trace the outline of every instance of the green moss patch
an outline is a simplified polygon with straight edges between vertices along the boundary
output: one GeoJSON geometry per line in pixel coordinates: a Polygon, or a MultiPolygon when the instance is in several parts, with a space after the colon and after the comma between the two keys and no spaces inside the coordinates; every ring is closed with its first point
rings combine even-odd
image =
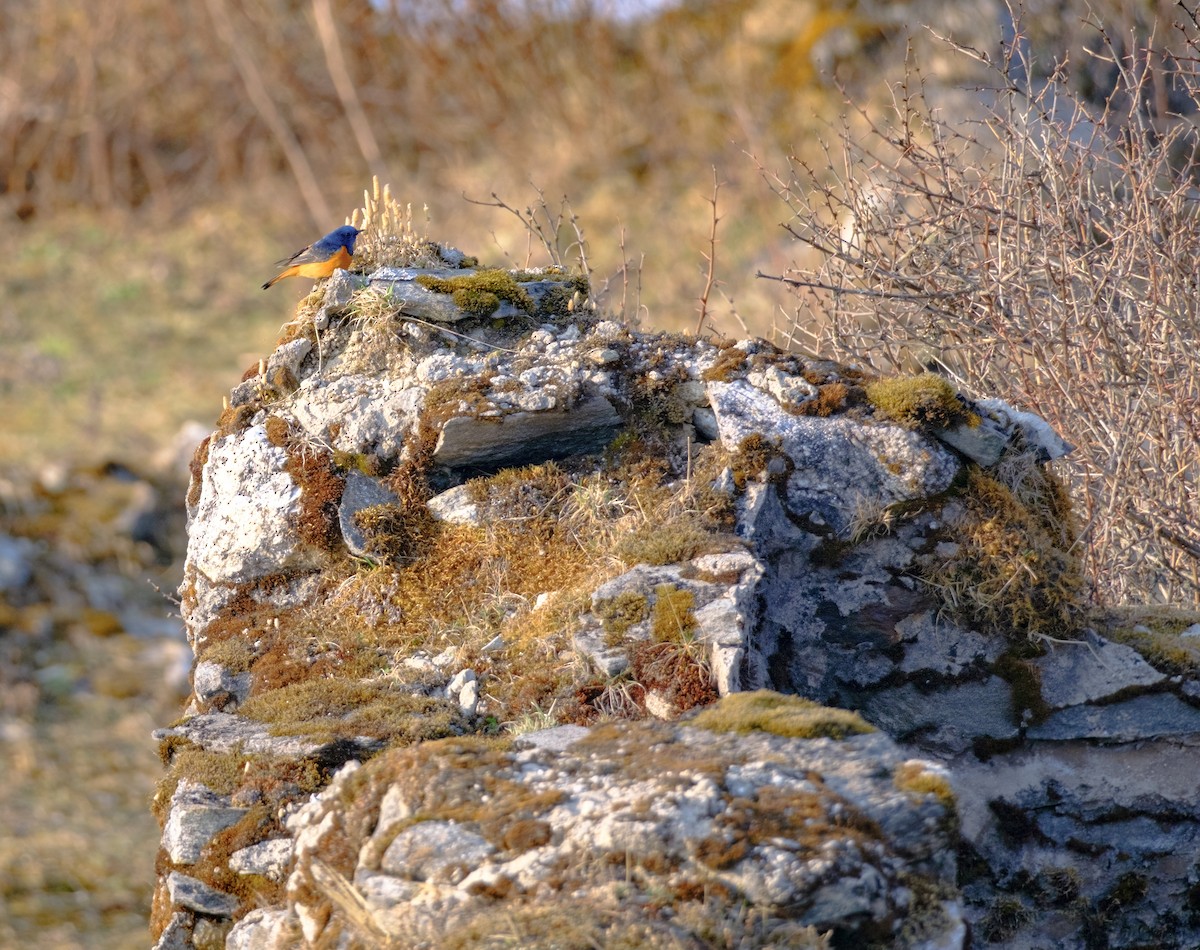
{"type": "Polygon", "coordinates": [[[621,642],[629,628],[647,619],[650,614],[649,601],[644,595],[631,590],[627,590],[610,599],[603,601],[596,605],[593,611],[600,620],[606,632],[606,638],[611,641],[610,645],[616,645],[621,642]]]}
{"type": "Polygon", "coordinates": [[[1195,675],[1200,673],[1200,637],[1181,637],[1182,632],[1200,621],[1200,611],[1165,607],[1126,607],[1096,612],[1087,619],[1107,638],[1134,648],[1156,669],[1169,675],[1195,675]]]}
{"type": "Polygon", "coordinates": [[[943,376],[929,372],[915,376],[878,380],[865,384],[866,398],[879,414],[908,428],[914,429],[927,427],[946,428],[961,424],[979,426],[980,416],[966,408],[952,385],[943,376]]]}
{"type": "Polygon", "coordinates": [[[450,294],[455,305],[469,315],[476,317],[487,317],[496,311],[502,302],[506,302],[530,315],[534,314],[535,309],[531,296],[508,271],[496,269],[479,271],[474,274],[443,278],[432,275],[420,275],[415,282],[433,293],[450,294]]]}
{"type": "Polygon", "coordinates": [[[716,732],[749,733],[759,731],[792,738],[823,738],[843,739],[852,735],[874,732],[874,728],[857,714],[850,711],[828,707],[800,697],[781,694],[766,690],[729,694],[715,706],[705,709],[692,720],[690,724],[716,732]]]}
{"type": "Polygon", "coordinates": [[[695,598],[691,591],[668,583],[657,585],[654,592],[654,603],[651,615],[651,633],[653,641],[661,643],[690,643],[694,638],[697,626],[694,615],[695,598]]]}
{"type": "Polygon", "coordinates": [[[338,677],[304,680],[251,698],[238,709],[241,715],[268,723],[272,734],[303,736],[324,742],[361,737],[377,738],[390,742],[418,742],[464,734],[472,727],[455,702],[409,693],[398,683],[382,680],[367,681],[338,677]]]}

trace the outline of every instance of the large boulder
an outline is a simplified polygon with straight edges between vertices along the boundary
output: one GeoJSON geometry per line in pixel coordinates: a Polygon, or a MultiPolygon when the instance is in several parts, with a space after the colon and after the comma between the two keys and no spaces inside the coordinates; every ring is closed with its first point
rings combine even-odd
{"type": "Polygon", "coordinates": [[[249,373],[194,461],[182,608],[198,667],[186,717],[158,733],[170,770],[155,803],[165,829],[153,928],[162,945],[355,945],[471,946],[495,937],[543,947],[617,943],[964,947],[968,922],[989,941],[1032,947],[1050,931],[1061,946],[1190,946],[1200,931],[1186,914],[1194,870],[1177,857],[1198,834],[1183,751],[1200,736],[1194,647],[1086,619],[1068,498],[1046,463],[1068,449],[1039,419],[996,402],[974,403],[932,374],[892,381],[748,340],[727,344],[632,331],[591,311],[584,281],[561,274],[457,270],[335,277],[319,306],[305,305],[275,352],[249,373]],[[482,287],[505,303],[477,313],[482,287]]]}

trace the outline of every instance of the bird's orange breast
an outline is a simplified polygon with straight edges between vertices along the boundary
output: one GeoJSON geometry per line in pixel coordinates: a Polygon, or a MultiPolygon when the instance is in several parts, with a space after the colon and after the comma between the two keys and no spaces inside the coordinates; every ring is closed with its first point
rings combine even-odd
{"type": "Polygon", "coordinates": [[[353,259],[345,247],[341,247],[325,261],[306,263],[287,268],[281,276],[295,276],[308,277],[314,279],[328,277],[337,268],[347,269],[353,259]]]}

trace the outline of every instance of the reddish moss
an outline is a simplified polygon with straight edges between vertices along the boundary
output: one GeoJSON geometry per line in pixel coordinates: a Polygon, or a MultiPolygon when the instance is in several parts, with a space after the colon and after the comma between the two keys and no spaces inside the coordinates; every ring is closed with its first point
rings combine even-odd
{"type": "Polygon", "coordinates": [[[653,690],[672,706],[681,711],[711,704],[720,698],[712,671],[705,659],[705,647],[667,642],[636,644],[630,651],[631,672],[634,679],[647,690],[653,690]]]}
{"type": "Polygon", "coordinates": [[[224,409],[217,421],[217,436],[224,437],[242,431],[249,427],[253,417],[260,408],[257,404],[249,403],[245,403],[234,406],[229,406],[224,409]]]}
{"type": "Polygon", "coordinates": [[[826,417],[842,411],[850,406],[852,393],[863,395],[861,390],[853,389],[842,381],[827,383],[818,387],[818,393],[816,398],[805,403],[801,408],[801,412],[806,415],[814,415],[820,417],[826,417]]]}
{"type": "Polygon", "coordinates": [[[742,349],[731,344],[721,350],[713,364],[702,375],[703,381],[712,381],[727,382],[743,374],[749,361],[747,353],[742,349]]]}
{"type": "Polygon", "coordinates": [[[200,442],[192,456],[189,466],[190,480],[186,501],[187,507],[192,508],[198,503],[202,487],[203,469],[208,460],[212,436],[211,434],[200,442]]]}

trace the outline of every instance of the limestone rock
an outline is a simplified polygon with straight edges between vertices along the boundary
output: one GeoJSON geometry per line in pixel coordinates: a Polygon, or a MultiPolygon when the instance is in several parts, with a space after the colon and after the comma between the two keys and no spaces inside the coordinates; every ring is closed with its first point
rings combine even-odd
{"type": "Polygon", "coordinates": [[[1133,689],[1142,689],[1162,683],[1167,677],[1152,667],[1134,649],[1091,635],[1086,641],[1058,645],[1045,656],[1037,660],[1043,698],[1050,707],[1057,709],[1102,700],[1133,689]]]}
{"type": "Polygon", "coordinates": [[[269,574],[316,567],[325,560],[302,541],[298,523],[302,490],[288,471],[288,452],[272,444],[263,425],[257,425],[211,444],[195,511],[191,513],[187,567],[211,581],[216,580],[233,583],[251,581],[269,574]]]}
{"type": "MultiPolygon", "coordinates": [[[[1195,873],[1183,858],[1200,842],[1190,751],[1200,740],[1197,675],[1096,635],[1085,644],[1057,644],[958,609],[936,569],[966,561],[984,570],[983,543],[967,529],[977,482],[1020,507],[994,461],[1057,457],[1069,448],[1037,418],[999,403],[980,402],[981,427],[942,433],[880,422],[858,372],[747,341],[730,346],[633,330],[576,309],[517,319],[471,320],[411,291],[417,271],[331,279],[322,311],[237,391],[192,489],[182,609],[197,661],[188,718],[156,734],[168,752],[190,744],[238,785],[230,796],[193,795],[185,773],[166,814],[157,918],[180,946],[229,930],[226,945],[431,945],[509,920],[518,941],[532,919],[561,919],[593,942],[688,944],[713,932],[734,945],[795,945],[831,929],[838,944],[961,948],[999,907],[1017,914],[1015,947],[1050,933],[1064,947],[1192,946],[1200,932],[1177,911],[1192,902],[1195,873]],[[809,719],[796,732],[702,730],[694,707],[766,687],[791,696],[809,719]],[[387,484],[411,498],[394,550],[372,555],[354,524],[355,511],[397,501],[387,484]],[[273,818],[259,840],[188,865],[218,827],[261,805],[273,818]],[[231,872],[282,880],[284,895],[256,910],[221,889],[231,872]],[[823,704],[875,733],[805,739],[823,704]],[[260,696],[291,712],[269,724],[247,717],[260,696]],[[315,721],[337,723],[336,738],[299,734],[315,721]],[[954,879],[956,854],[971,861],[961,890],[954,879]]],[[[563,286],[535,280],[530,296],[564,303],[563,286]]],[[[1018,576],[1067,568],[1051,557],[1018,576]]]]}
{"type": "Polygon", "coordinates": [[[258,950],[263,947],[272,947],[296,945],[299,935],[294,915],[285,909],[257,908],[248,913],[234,925],[227,937],[225,946],[227,950],[258,950]]]}
{"type": "Polygon", "coordinates": [[[651,619],[664,591],[685,593],[690,614],[676,622],[694,624],[696,641],[706,645],[718,689],[723,696],[740,688],[740,665],[755,614],[754,592],[763,569],[747,550],[698,557],[687,565],[658,567],[640,565],[597,588],[592,597],[592,616],[584,618],[575,636],[575,646],[610,677],[628,667],[627,650],[611,645],[613,631],[627,641],[643,641],[651,639],[651,619]]]}
{"type": "Polygon", "coordinates": [[[290,838],[276,838],[260,842],[235,851],[230,855],[229,866],[234,870],[243,874],[256,874],[273,881],[282,881],[285,877],[292,858],[293,845],[290,838]]]}
{"type": "Polygon", "coordinates": [[[890,425],[864,426],[839,417],[824,418],[788,414],[774,398],[743,381],[728,382],[709,382],[708,391],[722,444],[734,451],[751,435],[767,433],[794,467],[786,481],[787,509],[798,518],[815,518],[835,532],[845,532],[855,508],[868,498],[879,498],[885,503],[934,495],[946,489],[960,468],[953,454],[914,432],[890,425]]]}
{"type": "Polygon", "coordinates": [[[198,703],[203,707],[218,710],[224,710],[228,707],[231,712],[248,697],[252,682],[252,678],[250,672],[232,673],[216,662],[202,661],[195,665],[193,677],[193,692],[198,703]]]}
{"type": "Polygon", "coordinates": [[[1026,444],[1038,452],[1045,461],[1052,461],[1069,453],[1072,447],[1042,419],[1034,414],[1013,407],[1003,400],[994,398],[977,400],[976,406],[1009,432],[1018,431],[1026,444]]]}
{"type": "Polygon", "coordinates": [[[358,557],[372,554],[363,532],[356,522],[354,516],[363,509],[379,505],[393,505],[399,502],[397,496],[382,485],[379,480],[355,472],[351,472],[346,475],[345,486],[338,507],[338,517],[343,539],[350,552],[358,557]]]}
{"type": "MultiPolygon", "coordinates": [[[[742,899],[776,908],[765,926],[782,939],[810,922],[850,938],[864,926],[894,934],[912,914],[931,913],[896,899],[897,876],[942,887],[954,878],[950,815],[936,795],[900,791],[893,779],[907,761],[891,741],[878,732],[844,739],[790,739],[761,732],[738,735],[674,724],[609,726],[555,751],[533,743],[499,756],[467,745],[377,758],[339,795],[322,796],[322,805],[289,823],[294,828],[344,828],[344,814],[367,789],[386,787],[371,839],[361,846],[358,867],[343,879],[356,888],[384,933],[414,942],[439,940],[501,911],[497,903],[539,893],[542,914],[563,914],[575,924],[590,928],[588,907],[623,927],[638,921],[665,937],[685,933],[674,924],[642,915],[641,900],[663,881],[707,880],[730,890],[730,901],[698,901],[694,911],[737,928],[742,899]],[[462,794],[485,779],[500,795],[470,811],[462,794]],[[857,825],[877,829],[866,835],[844,829],[857,825]],[[620,855],[620,861],[605,872],[607,854],[620,855]],[[822,839],[811,838],[815,825],[827,830],[822,839]],[[619,891],[609,886],[619,878],[630,882],[619,891]],[[428,819],[413,825],[407,816],[419,813],[428,819]],[[624,870],[630,861],[637,870],[630,878],[624,870]],[[509,800],[527,802],[514,812],[509,800]],[[450,808],[458,818],[440,818],[450,808]]],[[[292,894],[312,872],[305,861],[319,849],[298,848],[299,863],[288,885],[292,894]]],[[[954,929],[950,921],[930,925],[936,933],[954,929]]]]}
{"type": "Polygon", "coordinates": [[[203,785],[185,779],[179,783],[171,799],[169,817],[164,828],[162,844],[171,860],[177,864],[193,864],[199,859],[204,848],[217,833],[234,824],[246,813],[247,809],[232,806],[228,797],[219,795],[203,785]]]}
{"type": "Polygon", "coordinates": [[[218,712],[198,715],[185,719],[179,726],[154,731],[155,740],[183,739],[205,750],[217,752],[229,752],[240,749],[247,753],[289,757],[295,758],[316,752],[321,744],[295,736],[273,736],[265,724],[230,714],[218,712]]]}
{"type": "Polygon", "coordinates": [[[234,896],[220,891],[194,878],[173,870],[167,876],[167,886],[172,904],[202,914],[217,916],[230,916],[238,905],[238,899],[234,896]]]}
{"type": "Polygon", "coordinates": [[[463,869],[476,866],[496,850],[486,839],[452,821],[425,821],[401,831],[393,837],[380,862],[380,871],[417,881],[446,881],[457,884],[465,875],[463,869]]]}
{"type": "Polygon", "coordinates": [[[465,484],[448,489],[428,500],[427,505],[430,512],[438,519],[455,524],[479,524],[479,509],[472,499],[470,487],[465,484]]]}

